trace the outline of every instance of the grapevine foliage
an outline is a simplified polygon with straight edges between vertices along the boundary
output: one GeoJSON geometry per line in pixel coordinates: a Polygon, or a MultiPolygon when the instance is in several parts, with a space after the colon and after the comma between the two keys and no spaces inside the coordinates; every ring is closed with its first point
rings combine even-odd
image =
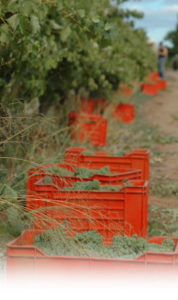
{"type": "Polygon", "coordinates": [[[94,1],[70,0],[66,1],[58,0],[2,0],[0,4],[0,98],[5,103],[17,101],[32,101],[36,103],[40,100],[42,104],[52,102],[60,102],[72,96],[88,94],[96,96],[107,96],[111,90],[117,89],[120,81],[128,85],[136,79],[142,79],[154,65],[154,58],[148,45],[146,35],[143,30],[134,28],[133,18],[142,16],[138,12],[121,9],[121,5],[124,0],[116,1],[114,5],[107,0],[94,1]]]}

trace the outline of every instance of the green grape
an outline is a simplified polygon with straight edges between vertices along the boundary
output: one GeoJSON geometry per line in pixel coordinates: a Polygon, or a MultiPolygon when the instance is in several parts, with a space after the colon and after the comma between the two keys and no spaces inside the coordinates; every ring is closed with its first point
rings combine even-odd
{"type": "Polygon", "coordinates": [[[109,167],[107,166],[104,167],[100,169],[96,169],[84,168],[76,168],[76,169],[73,175],[78,177],[82,177],[89,178],[97,174],[98,175],[106,175],[111,176],[112,174],[109,167]]]}
{"type": "Polygon", "coordinates": [[[64,187],[63,190],[69,191],[73,190],[80,191],[104,191],[117,192],[121,190],[122,188],[121,186],[117,185],[100,185],[100,181],[96,180],[91,180],[93,181],[79,182],[75,182],[72,187],[64,187]]]}
{"type": "Polygon", "coordinates": [[[72,190],[76,190],[91,191],[98,190],[99,192],[100,188],[100,182],[98,180],[94,180],[92,181],[82,182],[78,182],[74,183],[73,188],[72,186],[72,190]]]}
{"type": "Polygon", "coordinates": [[[101,190],[105,191],[116,192],[120,191],[122,188],[121,186],[117,185],[110,185],[109,184],[101,186],[101,190]]]}
{"type": "Polygon", "coordinates": [[[86,150],[82,152],[83,155],[88,156],[94,156],[95,152],[94,154],[94,151],[88,150],[86,150]]]}
{"type": "Polygon", "coordinates": [[[52,178],[49,176],[45,176],[43,180],[43,183],[46,185],[52,185],[53,183],[52,178]]]}
{"type": "Polygon", "coordinates": [[[46,170],[48,174],[52,174],[64,176],[73,176],[73,172],[70,171],[64,168],[58,167],[59,166],[55,166],[47,168],[46,169],[46,170]]]}
{"type": "Polygon", "coordinates": [[[95,231],[88,231],[90,232],[77,233],[74,238],[74,240],[77,244],[79,242],[86,246],[87,248],[91,249],[95,249],[103,246],[102,245],[103,240],[101,235],[95,231]]]}
{"type": "Polygon", "coordinates": [[[161,245],[154,243],[148,243],[148,241],[143,238],[138,238],[136,234],[131,237],[125,236],[115,236],[112,246],[104,246],[102,236],[95,230],[76,234],[73,239],[65,234],[65,224],[62,224],[57,228],[53,230],[48,230],[39,235],[34,238],[34,245],[38,247],[43,251],[49,255],[79,256],[115,258],[122,258],[133,259],[137,257],[143,253],[147,251],[152,252],[170,252],[174,251],[175,247],[174,241],[170,239],[166,239],[161,245]]]}
{"type": "Polygon", "coordinates": [[[175,249],[175,242],[171,239],[169,238],[163,241],[161,246],[167,250],[171,252],[172,251],[175,249]]]}
{"type": "Polygon", "coordinates": [[[121,157],[125,155],[125,151],[122,149],[117,152],[109,155],[112,156],[121,157]]]}

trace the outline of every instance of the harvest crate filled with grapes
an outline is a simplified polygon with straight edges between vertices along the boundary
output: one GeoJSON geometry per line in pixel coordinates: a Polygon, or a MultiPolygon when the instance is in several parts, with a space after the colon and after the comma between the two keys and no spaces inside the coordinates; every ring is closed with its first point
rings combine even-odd
{"type": "Polygon", "coordinates": [[[54,273],[62,275],[65,271],[107,274],[114,271],[118,274],[166,274],[178,274],[178,217],[177,150],[178,136],[177,127],[178,115],[177,86],[178,74],[170,69],[171,63],[175,66],[177,51],[174,44],[178,31],[171,32],[164,36],[168,44],[162,43],[158,45],[148,38],[148,33],[137,25],[145,20],[140,10],[130,4],[129,0],[113,1],[49,0],[16,1],[2,0],[0,4],[0,249],[0,274],[13,279],[25,273],[37,276],[42,273],[47,276],[54,273]]]}

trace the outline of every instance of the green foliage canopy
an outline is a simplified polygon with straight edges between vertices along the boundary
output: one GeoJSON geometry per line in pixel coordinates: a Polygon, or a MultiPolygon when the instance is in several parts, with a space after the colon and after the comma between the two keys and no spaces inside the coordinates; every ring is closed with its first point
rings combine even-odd
{"type": "Polygon", "coordinates": [[[17,100],[30,101],[35,98],[39,98],[43,102],[61,101],[72,95],[88,93],[92,96],[106,96],[112,90],[117,89],[120,81],[127,84],[136,79],[141,79],[145,76],[147,71],[153,67],[153,56],[147,42],[147,38],[144,30],[135,30],[132,18],[142,16],[134,11],[125,10],[120,6],[125,0],[116,1],[112,4],[107,0],[94,1],[70,0],[65,1],[59,0],[2,0],[0,4],[0,99],[5,103],[17,100]]]}
{"type": "Polygon", "coordinates": [[[171,42],[172,44],[172,48],[169,49],[169,52],[170,56],[178,55],[178,22],[175,29],[176,30],[173,30],[167,33],[166,37],[165,35],[165,40],[171,42]]]}

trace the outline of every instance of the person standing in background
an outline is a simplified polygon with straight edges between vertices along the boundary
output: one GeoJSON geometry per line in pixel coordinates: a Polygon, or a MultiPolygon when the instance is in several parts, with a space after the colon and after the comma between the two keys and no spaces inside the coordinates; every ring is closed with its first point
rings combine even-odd
{"type": "Polygon", "coordinates": [[[164,74],[165,70],[165,66],[166,60],[168,56],[168,49],[164,46],[162,42],[161,42],[159,46],[158,53],[158,66],[159,70],[160,78],[164,78],[165,76],[164,74]]]}

